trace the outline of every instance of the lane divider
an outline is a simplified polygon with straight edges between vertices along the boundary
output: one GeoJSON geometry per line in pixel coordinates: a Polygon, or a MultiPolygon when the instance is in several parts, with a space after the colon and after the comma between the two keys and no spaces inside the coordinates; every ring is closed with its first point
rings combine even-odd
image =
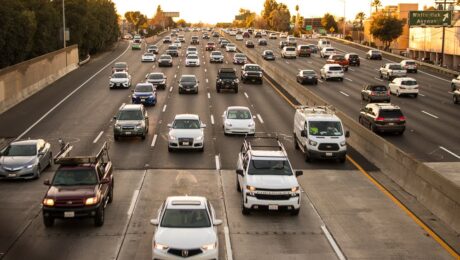
{"type": "Polygon", "coordinates": [[[220,156],[219,155],[215,155],[215,160],[216,170],[220,170],[220,156]]]}
{"type": "Polygon", "coordinates": [[[165,104],[162,110],[162,112],[165,112],[167,107],[167,105],[165,104]]]}
{"type": "Polygon", "coordinates": [[[340,91],[339,92],[343,95],[349,97],[349,95],[347,93],[340,91]]]}
{"type": "Polygon", "coordinates": [[[340,260],[346,260],[345,256],[344,255],[340,249],[338,245],[325,225],[321,225],[321,228],[331,246],[339,259],[340,260]]]}

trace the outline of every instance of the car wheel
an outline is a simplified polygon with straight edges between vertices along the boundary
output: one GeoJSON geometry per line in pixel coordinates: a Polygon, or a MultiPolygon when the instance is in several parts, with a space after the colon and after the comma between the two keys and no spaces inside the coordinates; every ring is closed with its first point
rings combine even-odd
{"type": "Polygon", "coordinates": [[[380,73],[380,79],[384,78],[383,77],[382,73],[380,73]]]}
{"type": "Polygon", "coordinates": [[[245,215],[249,215],[250,213],[250,209],[245,207],[244,204],[244,194],[242,194],[241,199],[241,206],[242,214],[245,215]]]}
{"type": "Polygon", "coordinates": [[[417,70],[414,70],[414,73],[417,73],[417,70]]]}
{"type": "Polygon", "coordinates": [[[364,101],[366,100],[363,94],[361,94],[361,100],[364,101]]]}
{"type": "Polygon", "coordinates": [[[146,138],[146,134],[144,133],[141,137],[142,140],[145,140],[146,138]]]}
{"type": "Polygon", "coordinates": [[[452,83],[451,86],[451,90],[452,92],[455,91],[456,87],[455,84],[452,83]]]}
{"type": "Polygon", "coordinates": [[[168,152],[174,152],[174,149],[170,147],[168,147],[168,152]]]}
{"type": "Polygon", "coordinates": [[[299,150],[299,148],[300,148],[296,137],[295,134],[293,140],[294,138],[294,146],[295,150],[299,150]]]}
{"type": "Polygon", "coordinates": [[[37,171],[35,177],[35,179],[39,179],[41,175],[41,167],[39,163],[37,166],[37,171]]]}
{"type": "Polygon", "coordinates": [[[220,88],[218,87],[216,87],[216,92],[219,93],[220,93],[220,88]]]}
{"type": "Polygon", "coordinates": [[[108,203],[112,203],[113,199],[114,189],[114,180],[112,180],[112,182],[110,190],[108,196],[109,196],[108,203]]]}
{"type": "Polygon", "coordinates": [[[458,97],[454,95],[453,98],[453,103],[455,104],[459,103],[458,97]]]}
{"type": "Polygon", "coordinates": [[[305,162],[311,162],[311,158],[308,153],[307,150],[307,148],[303,149],[305,150],[304,157],[305,162]]]}
{"type": "Polygon", "coordinates": [[[119,140],[119,136],[118,135],[114,135],[114,140],[117,141],[119,140]]]}
{"type": "Polygon", "coordinates": [[[241,188],[239,184],[238,177],[238,176],[237,174],[236,181],[236,190],[239,192],[241,192],[241,188]]]}
{"type": "Polygon", "coordinates": [[[235,94],[239,93],[238,92],[238,88],[237,86],[234,90],[235,94]]]}
{"type": "Polygon", "coordinates": [[[417,98],[418,94],[413,94],[413,97],[416,98],[417,98]]]}
{"type": "Polygon", "coordinates": [[[374,126],[376,125],[370,124],[370,130],[375,133],[377,133],[377,128],[374,126]]]}
{"type": "Polygon", "coordinates": [[[51,168],[53,163],[53,160],[52,153],[49,154],[49,159],[47,167],[51,168]]]}
{"type": "Polygon", "coordinates": [[[346,156],[344,156],[338,159],[339,163],[345,163],[346,161],[346,156]]]}
{"type": "Polygon", "coordinates": [[[290,214],[292,215],[290,216],[298,216],[300,211],[300,207],[297,209],[292,210],[290,214]]]}
{"type": "Polygon", "coordinates": [[[54,224],[55,219],[52,217],[47,216],[43,216],[43,220],[45,227],[52,227],[54,224]]]}
{"type": "Polygon", "coordinates": [[[104,204],[103,202],[97,210],[96,213],[94,220],[94,222],[95,226],[99,227],[103,226],[105,218],[104,215],[105,214],[104,209],[104,204]]]}

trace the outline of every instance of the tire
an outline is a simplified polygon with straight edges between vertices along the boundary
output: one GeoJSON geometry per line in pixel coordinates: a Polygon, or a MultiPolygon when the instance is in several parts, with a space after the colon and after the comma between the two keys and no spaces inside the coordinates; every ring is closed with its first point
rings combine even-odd
{"type": "MultiPolygon", "coordinates": [[[[309,157],[308,152],[306,152],[304,154],[304,158],[305,162],[311,162],[312,161],[310,155],[309,157]]],[[[305,147],[305,151],[307,150],[305,147]]]]}
{"type": "Polygon", "coordinates": [[[454,95],[453,98],[453,103],[455,104],[459,103],[459,101],[457,97],[457,96],[454,95]]]}
{"type": "Polygon", "coordinates": [[[318,81],[317,79],[314,83],[314,85],[318,85],[318,81]]]}
{"type": "Polygon", "coordinates": [[[383,79],[383,76],[381,72],[380,75],[380,79],[383,79]]]}
{"type": "Polygon", "coordinates": [[[217,93],[220,93],[220,89],[221,88],[217,87],[216,88],[217,93]]]}
{"type": "Polygon", "coordinates": [[[234,90],[235,94],[237,94],[239,90],[238,91],[238,87],[237,86],[234,90]]]}
{"type": "Polygon", "coordinates": [[[119,136],[118,135],[114,135],[114,140],[117,141],[119,140],[119,136]]]}
{"type": "Polygon", "coordinates": [[[370,125],[370,130],[375,133],[377,133],[377,129],[376,129],[375,125],[371,124],[370,125]]]}
{"type": "Polygon", "coordinates": [[[452,83],[451,86],[451,90],[452,92],[455,91],[456,87],[455,84],[452,83]]]}
{"type": "Polygon", "coordinates": [[[41,175],[41,167],[39,163],[37,166],[37,170],[36,174],[35,179],[39,179],[41,175]]]}
{"type": "Polygon", "coordinates": [[[291,211],[290,215],[293,216],[298,216],[300,212],[300,208],[296,209],[295,209],[291,211]]]}
{"type": "Polygon", "coordinates": [[[413,97],[416,98],[418,97],[418,94],[413,94],[413,97]]]}
{"type": "Polygon", "coordinates": [[[112,184],[109,192],[109,196],[108,203],[112,203],[113,202],[114,186],[114,181],[112,178],[112,184]]]}
{"type": "Polygon", "coordinates": [[[51,168],[53,163],[53,160],[52,153],[50,153],[49,161],[47,167],[51,168]]]}
{"type": "Polygon", "coordinates": [[[56,220],[52,217],[49,217],[43,216],[43,222],[45,226],[45,227],[49,228],[53,226],[55,221],[56,220]]]}
{"type": "Polygon", "coordinates": [[[104,207],[104,203],[102,202],[96,213],[96,216],[94,218],[94,223],[96,227],[100,227],[103,226],[105,218],[104,213],[105,215],[104,207]]]}
{"type": "Polygon", "coordinates": [[[241,200],[241,206],[242,214],[245,215],[249,215],[250,213],[250,209],[245,207],[244,204],[244,196],[242,193],[241,200]]]}
{"type": "Polygon", "coordinates": [[[236,178],[236,190],[239,192],[241,192],[241,190],[238,179],[238,175],[236,178]]]}
{"type": "Polygon", "coordinates": [[[173,148],[169,147],[168,148],[168,152],[173,152],[175,150],[173,148]]]}
{"type": "Polygon", "coordinates": [[[204,145],[203,147],[199,149],[200,154],[201,153],[204,152],[204,145]]]}
{"type": "Polygon", "coordinates": [[[300,148],[296,137],[294,134],[294,146],[295,150],[299,150],[299,148],[300,148]]]}
{"type": "Polygon", "coordinates": [[[414,73],[417,73],[417,70],[414,70],[414,73]]]}
{"type": "Polygon", "coordinates": [[[141,137],[142,140],[145,140],[146,138],[146,134],[143,134],[141,137]]]}

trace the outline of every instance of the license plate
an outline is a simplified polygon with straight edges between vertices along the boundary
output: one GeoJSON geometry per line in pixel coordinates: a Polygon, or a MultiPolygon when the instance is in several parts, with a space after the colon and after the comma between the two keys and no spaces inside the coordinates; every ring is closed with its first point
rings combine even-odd
{"type": "Polygon", "coordinates": [[[393,123],[389,123],[390,126],[393,126],[395,124],[393,123]]]}
{"type": "Polygon", "coordinates": [[[67,212],[64,212],[64,217],[67,218],[71,218],[75,217],[75,212],[71,211],[67,212]]]}
{"type": "Polygon", "coordinates": [[[333,156],[333,153],[329,152],[326,152],[326,156],[333,156]]]}
{"type": "Polygon", "coordinates": [[[269,205],[268,208],[270,210],[278,210],[278,205],[269,205]]]}
{"type": "Polygon", "coordinates": [[[18,175],[14,173],[10,173],[9,175],[8,173],[8,177],[15,177],[18,175]]]}
{"type": "Polygon", "coordinates": [[[145,100],[147,99],[143,98],[142,97],[141,102],[145,102],[145,100]]]}
{"type": "Polygon", "coordinates": [[[189,142],[183,142],[184,147],[185,146],[188,146],[189,144],[189,142]]]}
{"type": "Polygon", "coordinates": [[[126,135],[130,135],[132,133],[130,132],[125,132],[126,135]]]}

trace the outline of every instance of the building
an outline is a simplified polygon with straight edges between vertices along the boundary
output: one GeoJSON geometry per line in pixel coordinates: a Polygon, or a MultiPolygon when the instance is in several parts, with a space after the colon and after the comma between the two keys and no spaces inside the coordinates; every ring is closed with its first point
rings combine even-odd
{"type": "Polygon", "coordinates": [[[323,27],[321,23],[322,18],[304,18],[302,25],[303,29],[305,29],[307,25],[311,25],[313,30],[317,32],[324,28],[323,27]]]}

